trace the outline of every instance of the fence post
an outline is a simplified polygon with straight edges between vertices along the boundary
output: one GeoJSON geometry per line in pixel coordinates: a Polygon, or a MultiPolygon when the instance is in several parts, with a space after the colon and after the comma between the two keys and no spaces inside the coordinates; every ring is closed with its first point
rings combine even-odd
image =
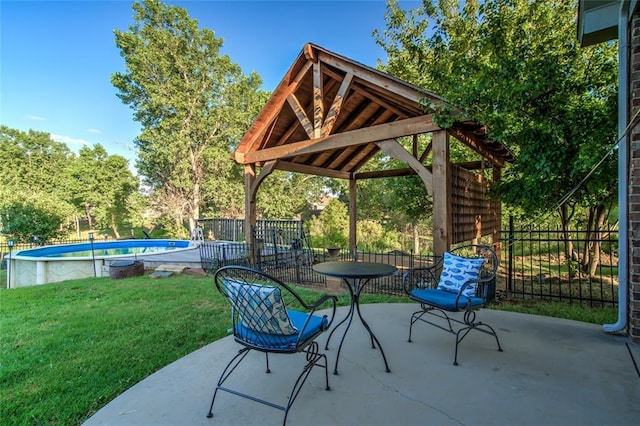
{"type": "Polygon", "coordinates": [[[513,245],[515,240],[514,235],[514,223],[513,216],[509,216],[509,233],[508,256],[508,260],[507,283],[507,289],[510,293],[512,290],[512,284],[513,262],[513,245]]]}

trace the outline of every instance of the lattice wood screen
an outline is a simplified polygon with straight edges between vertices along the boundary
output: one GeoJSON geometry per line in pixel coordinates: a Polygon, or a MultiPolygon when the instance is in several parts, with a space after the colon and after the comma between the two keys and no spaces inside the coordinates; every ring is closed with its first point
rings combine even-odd
{"type": "Polygon", "coordinates": [[[498,200],[491,200],[488,195],[489,181],[482,176],[456,166],[452,166],[452,189],[451,193],[452,211],[452,224],[453,244],[464,242],[500,231],[500,219],[499,214],[500,204],[498,200]]]}

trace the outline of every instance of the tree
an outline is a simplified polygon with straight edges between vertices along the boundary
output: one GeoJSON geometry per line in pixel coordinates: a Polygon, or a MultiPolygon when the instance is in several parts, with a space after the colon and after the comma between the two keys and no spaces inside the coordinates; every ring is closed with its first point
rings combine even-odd
{"type": "Polygon", "coordinates": [[[89,224],[90,229],[95,228],[91,218],[95,217],[97,226],[104,229],[111,229],[115,237],[119,238],[118,224],[130,220],[130,213],[127,201],[138,189],[138,180],[129,169],[128,162],[124,157],[117,155],[109,155],[99,143],[92,147],[83,146],[79,151],[78,157],[71,166],[71,172],[74,198],[74,203],[79,209],[84,211],[89,224]]]}
{"type": "Polygon", "coordinates": [[[35,192],[42,192],[66,200],[68,194],[66,190],[69,179],[67,172],[67,167],[74,155],[65,144],[53,141],[48,133],[31,130],[24,132],[4,126],[0,126],[0,192],[3,196],[0,201],[13,194],[20,193],[31,194],[35,192]]]}
{"type": "Polygon", "coordinates": [[[8,239],[12,239],[16,242],[23,243],[31,242],[36,235],[40,241],[45,241],[57,238],[63,237],[68,231],[61,226],[65,223],[66,217],[65,212],[58,207],[51,206],[56,200],[46,194],[42,193],[35,196],[29,196],[28,198],[18,199],[3,203],[0,207],[0,222],[1,228],[0,232],[8,239]]]}
{"type": "Polygon", "coordinates": [[[73,215],[74,208],[69,202],[70,198],[69,187],[70,181],[68,167],[74,156],[65,144],[53,141],[48,133],[32,131],[24,132],[4,126],[0,126],[0,205],[2,230],[3,234],[22,242],[29,241],[32,235],[37,235],[42,241],[63,235],[66,231],[63,227],[73,215]]]}
{"type": "Polygon", "coordinates": [[[274,171],[265,181],[261,186],[257,194],[257,207],[258,213],[261,217],[269,219],[293,219],[299,217],[303,212],[308,211],[315,200],[319,199],[323,190],[322,180],[316,176],[280,171],[274,171]]]}
{"type": "MultiPolygon", "coordinates": [[[[608,157],[586,184],[579,186],[583,178],[610,150],[616,138],[617,64],[615,44],[603,44],[580,49],[575,34],[575,2],[571,0],[540,1],[508,0],[467,1],[461,6],[457,0],[426,1],[413,11],[402,11],[397,1],[388,2],[386,32],[377,34],[378,43],[388,52],[389,60],[386,70],[440,94],[474,118],[488,126],[491,138],[508,146],[516,156],[516,162],[504,172],[502,183],[494,190],[504,201],[521,208],[532,216],[556,209],[566,229],[574,206],[583,204],[595,213],[615,199],[616,191],[615,158],[608,157]],[[563,198],[573,188],[578,188],[568,199],[563,198]]],[[[448,109],[440,105],[425,105],[437,113],[444,124],[451,120],[448,109]]]]}
{"type": "Polygon", "coordinates": [[[237,190],[238,181],[231,183],[238,173],[238,167],[230,159],[230,154],[264,101],[266,95],[258,90],[261,80],[257,74],[243,75],[239,66],[220,53],[223,42],[211,30],[198,28],[198,22],[190,18],[185,9],[165,5],[156,0],[133,3],[135,24],[126,32],[115,31],[116,44],[121,52],[127,71],[112,74],[112,84],[119,90],[118,97],[133,109],[135,120],[141,123],[143,130],[134,142],[138,150],[137,169],[154,192],[155,203],[164,214],[172,218],[176,229],[180,228],[185,220],[200,217],[200,209],[219,210],[228,199],[240,200],[235,203],[242,206],[242,191],[237,190]]]}
{"type": "Polygon", "coordinates": [[[348,212],[346,205],[337,199],[332,199],[323,210],[318,217],[312,218],[309,225],[309,235],[314,246],[335,247],[346,247],[348,242],[349,222],[348,212]]]}

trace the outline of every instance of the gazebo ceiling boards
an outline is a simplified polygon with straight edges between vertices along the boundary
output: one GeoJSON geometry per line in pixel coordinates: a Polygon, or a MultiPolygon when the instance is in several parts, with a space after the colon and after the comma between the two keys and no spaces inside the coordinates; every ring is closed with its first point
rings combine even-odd
{"type": "MultiPolygon", "coordinates": [[[[425,110],[421,101],[444,102],[442,98],[416,86],[311,44],[307,43],[235,150],[235,160],[242,164],[251,164],[261,167],[267,162],[275,162],[275,169],[348,179],[382,149],[390,149],[405,159],[411,157],[421,164],[426,153],[402,153],[394,146],[396,138],[441,130],[433,121],[433,116],[425,110]]],[[[462,121],[447,129],[448,133],[461,141],[480,154],[496,167],[502,167],[506,161],[512,161],[512,156],[504,146],[486,140],[486,127],[471,121],[462,121]]],[[[416,174],[412,166],[403,173],[416,174]]],[[[388,175],[388,170],[381,175],[388,175]]]]}

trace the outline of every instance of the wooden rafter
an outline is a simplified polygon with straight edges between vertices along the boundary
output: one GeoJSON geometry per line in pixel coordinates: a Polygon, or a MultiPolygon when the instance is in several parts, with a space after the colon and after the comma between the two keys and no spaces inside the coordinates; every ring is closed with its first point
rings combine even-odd
{"type": "Polygon", "coordinates": [[[324,111],[324,93],[323,86],[322,65],[321,61],[313,64],[313,102],[314,106],[313,139],[322,136],[323,121],[325,116],[324,111]]]}
{"type": "Polygon", "coordinates": [[[312,66],[312,62],[307,62],[293,78],[291,77],[292,69],[290,69],[285,77],[281,82],[276,90],[254,122],[244,137],[237,149],[240,150],[251,149],[246,144],[252,141],[260,140],[262,136],[270,124],[274,122],[280,113],[283,105],[290,93],[294,93],[300,85],[305,75],[312,66]],[[281,86],[285,86],[283,90],[278,90],[281,86]]]}
{"type": "Polygon", "coordinates": [[[461,141],[470,147],[484,157],[490,161],[494,166],[499,167],[504,167],[504,160],[500,156],[496,155],[493,151],[486,148],[483,144],[478,141],[476,137],[471,135],[467,132],[464,132],[458,125],[454,125],[454,126],[448,129],[448,133],[457,139],[461,141]]]}
{"type": "Polygon", "coordinates": [[[287,101],[294,112],[300,123],[307,134],[310,138],[314,138],[314,125],[309,119],[307,115],[295,94],[291,93],[287,98],[287,101]]]}
{"type": "Polygon", "coordinates": [[[351,85],[353,74],[347,74],[341,84],[323,123],[321,131],[321,136],[326,136],[331,133],[345,100],[348,91],[351,85]]]}

